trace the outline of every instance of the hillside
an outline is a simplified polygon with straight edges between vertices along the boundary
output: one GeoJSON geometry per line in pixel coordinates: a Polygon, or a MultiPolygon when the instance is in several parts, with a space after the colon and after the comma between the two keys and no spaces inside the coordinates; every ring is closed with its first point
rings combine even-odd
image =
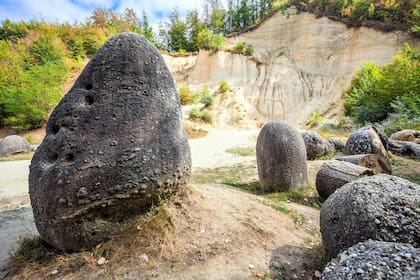
{"type": "Polygon", "coordinates": [[[325,18],[319,18],[309,13],[297,14],[291,10],[290,17],[277,13],[254,30],[227,39],[225,49],[215,53],[201,50],[193,64],[194,57],[190,57],[188,64],[185,58],[165,58],[178,81],[198,87],[205,85],[216,87],[224,80],[234,87],[239,100],[243,100],[241,105],[246,111],[246,119],[263,122],[270,119],[284,119],[296,124],[303,124],[317,108],[323,114],[330,111],[339,112],[341,108],[343,93],[348,86],[354,72],[367,60],[383,65],[391,62],[391,58],[407,41],[419,47],[420,41],[409,37],[406,33],[400,32],[384,33],[371,28],[349,28],[345,24],[325,18]],[[239,42],[245,42],[254,48],[253,56],[246,56],[227,51],[239,42]],[[180,70],[175,66],[178,59],[180,65],[188,65],[187,69],[180,70]],[[338,106],[338,110],[333,110],[338,106]]]}

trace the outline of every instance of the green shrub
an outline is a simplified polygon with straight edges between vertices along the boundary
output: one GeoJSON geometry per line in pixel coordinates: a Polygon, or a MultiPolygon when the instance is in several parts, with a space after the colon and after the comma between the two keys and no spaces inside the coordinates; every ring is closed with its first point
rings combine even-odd
{"type": "Polygon", "coordinates": [[[393,63],[380,67],[372,63],[365,63],[353,78],[350,88],[346,93],[345,108],[345,113],[350,116],[357,122],[361,124],[383,121],[392,113],[398,113],[396,107],[391,105],[397,100],[405,104],[405,114],[415,116],[420,113],[419,97],[420,95],[420,48],[412,48],[408,45],[403,49],[401,49],[399,54],[393,57],[393,63]]]}
{"type": "Polygon", "coordinates": [[[196,99],[196,97],[195,95],[188,86],[181,86],[183,87],[179,88],[178,93],[180,100],[181,105],[187,105],[195,103],[196,99]]]}
{"type": "Polygon", "coordinates": [[[372,63],[365,63],[353,78],[350,89],[346,92],[345,109],[345,113],[350,116],[357,122],[361,124],[372,122],[381,122],[384,129],[388,134],[402,129],[419,127],[420,111],[420,48],[411,48],[408,44],[405,48],[400,50],[399,54],[393,57],[393,63],[380,67],[372,63]]]}
{"type": "Polygon", "coordinates": [[[202,111],[201,120],[207,123],[212,124],[213,122],[213,117],[212,113],[209,109],[205,109],[202,111]]]}
{"type": "Polygon", "coordinates": [[[223,93],[224,93],[230,90],[230,88],[228,82],[226,80],[222,80],[221,82],[220,80],[218,92],[223,93]]]}
{"type": "Polygon", "coordinates": [[[245,43],[241,41],[239,41],[236,45],[228,50],[229,51],[232,53],[245,55],[246,56],[252,56],[254,52],[254,50],[253,46],[245,43]]]}
{"type": "Polygon", "coordinates": [[[311,114],[311,116],[306,123],[306,125],[312,127],[319,124],[324,121],[324,119],[320,113],[318,109],[311,114]]]}
{"type": "Polygon", "coordinates": [[[197,108],[193,108],[190,112],[189,114],[189,118],[192,119],[200,119],[202,114],[201,115],[201,111],[197,108]]]}
{"type": "Polygon", "coordinates": [[[199,48],[202,49],[210,50],[215,51],[219,50],[223,45],[224,43],[224,38],[223,34],[214,34],[210,29],[206,28],[205,28],[199,32],[197,36],[197,43],[199,48]]]}
{"type": "Polygon", "coordinates": [[[213,96],[212,96],[208,87],[209,86],[205,86],[202,91],[202,94],[200,99],[200,103],[204,104],[206,106],[204,107],[209,107],[213,104],[214,100],[213,96]]]}

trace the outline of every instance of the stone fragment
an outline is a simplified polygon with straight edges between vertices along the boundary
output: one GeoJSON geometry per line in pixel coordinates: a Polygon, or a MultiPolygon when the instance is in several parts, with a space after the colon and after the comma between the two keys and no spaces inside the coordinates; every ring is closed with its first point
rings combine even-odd
{"type": "Polygon", "coordinates": [[[30,167],[29,190],[36,224],[42,238],[54,247],[65,250],[74,251],[95,246],[121,232],[137,216],[148,211],[151,206],[177,192],[186,182],[191,170],[190,149],[182,127],[181,110],[177,92],[172,77],[165,64],[161,55],[144,37],[133,33],[123,33],[113,37],[94,55],[77,80],[69,93],[65,95],[48,120],[45,139],[36,151],[30,167]]]}

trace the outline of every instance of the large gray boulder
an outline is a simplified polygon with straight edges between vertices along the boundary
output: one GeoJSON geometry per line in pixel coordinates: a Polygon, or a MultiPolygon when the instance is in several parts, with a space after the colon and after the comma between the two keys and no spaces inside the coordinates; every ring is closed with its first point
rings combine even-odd
{"type": "Polygon", "coordinates": [[[313,160],[317,158],[319,158],[328,154],[329,153],[334,151],[334,144],[331,143],[327,140],[322,137],[317,133],[313,131],[305,131],[301,133],[301,134],[304,141],[305,142],[307,157],[308,160],[313,160]]]}
{"type": "Polygon", "coordinates": [[[1,140],[0,141],[0,156],[6,156],[12,154],[31,151],[31,146],[29,142],[24,138],[20,136],[16,135],[10,135],[1,140]]]}
{"type": "Polygon", "coordinates": [[[346,153],[354,155],[357,154],[378,154],[384,157],[387,157],[388,143],[388,138],[381,130],[374,126],[369,125],[362,128],[351,134],[346,143],[345,149],[346,153]]]}
{"type": "Polygon", "coordinates": [[[284,191],[288,191],[292,189],[297,189],[307,185],[307,166],[305,145],[300,133],[294,127],[283,121],[271,121],[263,127],[258,136],[256,150],[257,156],[258,174],[262,189],[269,192],[284,191]]]}
{"type": "Polygon", "coordinates": [[[384,279],[396,279],[415,280],[420,279],[420,248],[414,248],[409,244],[386,242],[368,240],[364,242],[356,244],[343,252],[335,259],[328,263],[324,269],[321,280],[334,280],[373,279],[377,280],[384,279]]]}
{"type": "Polygon", "coordinates": [[[158,51],[142,36],[131,33],[123,33],[113,37],[97,52],[85,68],[68,94],[65,95],[49,119],[46,130],[46,137],[35,153],[30,167],[29,184],[29,191],[36,224],[42,238],[56,248],[73,251],[91,247],[119,233],[138,215],[146,212],[153,205],[177,192],[186,182],[191,170],[190,149],[182,127],[180,103],[172,77],[158,51]]]}
{"type": "Polygon", "coordinates": [[[320,228],[324,245],[330,256],[334,257],[341,251],[359,242],[370,239],[381,241],[409,243],[416,247],[420,246],[420,186],[404,179],[386,174],[374,175],[376,176],[367,177],[348,183],[334,192],[324,203],[320,212],[320,228]]]}

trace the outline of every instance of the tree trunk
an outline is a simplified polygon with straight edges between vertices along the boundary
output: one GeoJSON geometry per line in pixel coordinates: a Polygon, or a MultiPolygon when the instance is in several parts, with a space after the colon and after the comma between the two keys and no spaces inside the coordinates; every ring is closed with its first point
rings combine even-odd
{"type": "Polygon", "coordinates": [[[392,172],[392,168],[391,164],[388,159],[385,158],[377,154],[362,154],[358,155],[345,156],[338,158],[338,160],[348,162],[365,167],[371,169],[372,169],[378,173],[382,173],[391,174],[392,172]]]}
{"type": "Polygon", "coordinates": [[[317,174],[316,179],[316,188],[319,194],[319,196],[325,199],[327,198],[339,188],[346,184],[350,182],[358,179],[365,176],[370,176],[375,174],[375,171],[359,165],[353,164],[349,162],[333,160],[325,163],[317,174]]]}

